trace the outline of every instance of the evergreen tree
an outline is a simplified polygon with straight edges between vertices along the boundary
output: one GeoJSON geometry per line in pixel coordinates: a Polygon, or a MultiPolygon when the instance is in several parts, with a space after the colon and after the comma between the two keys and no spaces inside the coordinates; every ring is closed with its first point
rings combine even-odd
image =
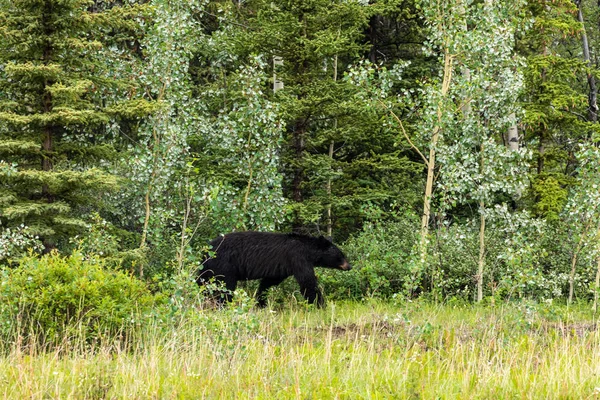
{"type": "Polygon", "coordinates": [[[60,240],[73,234],[85,226],[84,216],[102,193],[117,186],[117,178],[97,167],[99,161],[109,159],[114,153],[113,140],[116,129],[109,129],[107,124],[122,118],[134,119],[147,113],[152,104],[138,99],[132,75],[126,79],[115,79],[110,60],[126,64],[136,49],[138,36],[136,19],[145,17],[145,6],[121,6],[112,2],[92,2],[85,0],[18,0],[0,3],[0,29],[3,39],[0,44],[0,220],[2,226],[26,225],[31,232],[41,237],[47,249],[55,247],[60,240]]]}
{"type": "Polygon", "coordinates": [[[586,67],[583,57],[577,56],[582,52],[579,38],[581,27],[577,20],[577,7],[572,0],[549,1],[545,0],[529,1],[529,12],[534,18],[534,24],[520,42],[520,50],[527,58],[527,65],[524,72],[525,80],[525,88],[523,99],[525,112],[524,125],[524,144],[534,151],[533,164],[531,168],[531,185],[526,206],[532,210],[534,214],[552,220],[556,220],[567,201],[568,187],[574,183],[571,177],[576,167],[574,154],[577,150],[577,143],[589,135],[591,127],[587,120],[588,109],[586,67]]]}
{"type": "Polygon", "coordinates": [[[404,146],[395,146],[403,141],[392,126],[381,123],[388,110],[375,109],[357,99],[361,89],[342,78],[350,66],[369,55],[372,40],[381,40],[366,35],[372,16],[393,7],[398,3],[366,5],[359,1],[333,2],[318,0],[253,2],[247,5],[247,29],[243,29],[247,52],[281,58],[282,65],[274,65],[274,72],[284,88],[277,91],[274,98],[281,106],[286,129],[281,160],[284,174],[283,189],[288,200],[292,230],[326,233],[333,224],[335,237],[340,238],[359,227],[363,219],[373,215],[370,210],[387,211],[396,201],[415,200],[412,183],[418,167],[407,155],[404,146]]]}

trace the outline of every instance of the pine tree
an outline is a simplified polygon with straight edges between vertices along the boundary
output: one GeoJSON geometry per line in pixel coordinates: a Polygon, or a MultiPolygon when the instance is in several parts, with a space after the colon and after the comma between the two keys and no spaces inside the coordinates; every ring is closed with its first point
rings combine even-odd
{"type": "Polygon", "coordinates": [[[254,2],[247,3],[248,10],[244,44],[248,52],[282,59],[282,65],[275,65],[276,78],[283,83],[283,89],[278,90],[274,98],[281,106],[286,128],[281,160],[284,174],[283,189],[288,200],[292,230],[328,232],[333,225],[333,236],[340,238],[359,226],[361,219],[373,209],[388,209],[392,202],[412,196],[403,196],[412,186],[411,181],[418,166],[408,159],[404,148],[395,146],[400,141],[393,127],[381,125],[381,120],[388,112],[384,110],[374,110],[363,102],[357,100],[359,89],[343,78],[349,67],[368,55],[373,37],[366,36],[371,16],[386,10],[379,2],[369,5],[359,2],[333,2],[321,0],[254,2]]]}
{"type": "Polygon", "coordinates": [[[145,16],[143,6],[120,6],[111,2],[92,2],[85,0],[17,0],[0,3],[0,31],[3,38],[0,45],[0,222],[3,226],[26,225],[32,233],[40,236],[47,250],[85,226],[84,215],[105,191],[115,188],[119,182],[116,177],[98,168],[98,163],[111,157],[115,150],[112,144],[115,129],[108,129],[107,124],[122,118],[136,119],[151,110],[151,103],[136,99],[132,75],[118,80],[109,61],[118,54],[122,64],[136,47],[136,18],[145,16]]]}
{"type": "Polygon", "coordinates": [[[524,72],[525,78],[525,90],[523,98],[525,111],[524,126],[524,143],[535,151],[532,168],[531,189],[527,198],[534,214],[552,220],[556,220],[567,201],[568,187],[573,184],[572,175],[577,165],[573,155],[577,150],[577,143],[587,136],[591,128],[587,118],[587,94],[586,64],[583,58],[573,55],[581,52],[580,40],[581,26],[577,20],[577,7],[572,0],[549,1],[545,0],[529,1],[528,8],[535,22],[520,42],[521,51],[527,58],[527,66],[524,72]]]}

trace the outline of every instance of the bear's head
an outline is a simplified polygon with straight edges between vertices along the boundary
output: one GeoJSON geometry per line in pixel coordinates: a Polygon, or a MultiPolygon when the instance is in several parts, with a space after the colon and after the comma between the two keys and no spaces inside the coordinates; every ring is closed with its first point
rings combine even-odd
{"type": "Polygon", "coordinates": [[[325,237],[321,236],[318,238],[319,246],[321,252],[318,261],[318,265],[324,267],[344,270],[346,271],[351,270],[352,266],[348,262],[344,254],[338,247],[325,237]]]}

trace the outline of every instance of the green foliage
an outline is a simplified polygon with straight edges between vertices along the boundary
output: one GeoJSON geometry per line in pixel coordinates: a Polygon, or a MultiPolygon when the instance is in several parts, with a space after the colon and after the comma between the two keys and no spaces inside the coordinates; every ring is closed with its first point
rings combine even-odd
{"type": "Polygon", "coordinates": [[[273,230],[283,222],[285,203],[282,192],[279,154],[282,143],[282,126],[279,107],[267,98],[264,88],[267,78],[265,73],[266,65],[261,58],[255,58],[248,61],[247,65],[239,68],[230,74],[227,86],[218,90],[214,95],[228,97],[227,104],[221,106],[210,125],[204,127],[201,131],[202,136],[193,138],[194,163],[198,175],[217,184],[216,193],[210,204],[213,224],[216,230],[223,233],[233,230],[273,230]]]}
{"type": "MultiPolygon", "coordinates": [[[[590,114],[588,78],[597,76],[598,6],[590,0],[472,1],[388,0],[331,2],[323,0],[253,0],[233,2],[206,0],[97,1],[77,0],[0,0],[0,241],[0,265],[13,266],[30,250],[79,250],[90,265],[98,263],[147,277],[159,293],[166,321],[176,314],[183,320],[212,305],[208,298],[220,289],[215,286],[196,287],[192,275],[201,266],[208,239],[233,230],[296,230],[322,234],[330,228],[356,268],[349,273],[317,270],[329,299],[427,295],[439,298],[471,299],[479,261],[485,262],[483,291],[491,299],[536,297],[546,299],[564,297],[571,279],[578,298],[589,299],[598,255],[597,155],[591,144],[600,131],[590,114]],[[429,252],[413,253],[424,183],[429,151],[436,153],[430,236],[424,242],[429,252]],[[577,6],[582,10],[592,55],[590,64],[582,58],[577,6]],[[506,130],[516,122],[519,133],[518,151],[506,149],[506,130]],[[447,94],[442,96],[441,61],[453,61],[447,94]],[[481,217],[487,222],[485,235],[478,239],[481,217]],[[274,93],[272,80],[283,82],[283,88],[274,93]],[[432,133],[440,136],[432,148],[432,133]]],[[[245,315],[252,302],[243,293],[224,313],[245,315]]],[[[423,322],[420,332],[428,343],[438,328],[423,322]]],[[[240,317],[238,327],[251,333],[256,321],[240,317]]]]}
{"type": "Polygon", "coordinates": [[[138,236],[125,230],[119,229],[96,213],[92,213],[89,225],[84,233],[80,237],[76,236],[72,241],[76,251],[80,253],[87,259],[101,260],[104,264],[114,268],[135,272],[142,268],[147,264],[146,253],[137,247],[138,236]]]}
{"type": "Polygon", "coordinates": [[[532,164],[531,189],[524,197],[524,203],[535,215],[551,220],[556,220],[566,203],[566,193],[574,182],[571,176],[576,166],[573,155],[577,152],[577,143],[584,139],[597,128],[587,120],[587,88],[582,83],[582,77],[586,76],[586,63],[580,55],[581,44],[580,42],[581,26],[576,19],[577,9],[576,1],[564,0],[549,2],[545,0],[536,0],[528,3],[528,12],[533,19],[532,27],[518,41],[518,50],[528,59],[523,70],[525,87],[522,97],[522,105],[525,111],[523,119],[524,142],[533,152],[532,164]]]}
{"type": "Polygon", "coordinates": [[[22,225],[15,228],[5,228],[0,231],[0,265],[10,265],[16,262],[29,251],[41,252],[42,248],[39,238],[32,234],[27,227],[22,225]]]}
{"type": "Polygon", "coordinates": [[[87,341],[96,341],[106,336],[118,334],[127,335],[142,323],[154,301],[144,283],[125,273],[109,269],[100,262],[85,259],[78,253],[63,257],[54,252],[43,257],[29,256],[22,259],[16,268],[2,270],[2,279],[0,287],[0,309],[1,331],[4,339],[33,340],[50,345],[56,345],[65,339],[78,338],[87,341]]]}
{"type": "Polygon", "coordinates": [[[137,83],[131,81],[131,76],[115,78],[110,64],[117,59],[126,66],[131,63],[133,53],[119,35],[126,32],[129,36],[141,31],[138,18],[145,16],[145,6],[106,4],[91,7],[88,1],[80,0],[68,1],[46,0],[42,2],[25,0],[1,4],[0,15],[3,37],[0,47],[0,123],[0,157],[15,168],[0,171],[0,191],[11,194],[10,200],[0,204],[0,220],[4,226],[11,227],[26,224],[32,233],[39,236],[47,249],[57,246],[86,227],[81,215],[86,213],[86,207],[96,204],[99,195],[115,189],[118,179],[112,174],[97,167],[99,161],[115,155],[106,125],[127,119],[135,120],[145,115],[154,107],[151,103],[134,95],[137,83]]]}
{"type": "Polygon", "coordinates": [[[121,251],[144,254],[145,263],[137,265],[140,274],[151,276],[155,274],[173,273],[173,261],[182,254],[189,254],[198,233],[204,234],[204,224],[209,201],[216,191],[207,181],[206,176],[195,174],[190,153],[191,137],[207,124],[203,101],[192,96],[191,76],[189,70],[193,49],[204,40],[202,29],[193,16],[202,13],[205,2],[169,1],[152,1],[152,19],[145,27],[145,34],[139,41],[145,58],[128,69],[120,70],[120,64],[115,65],[115,74],[122,78],[134,75],[142,87],[145,96],[156,100],[157,106],[152,114],[138,123],[128,137],[128,148],[118,160],[114,170],[125,178],[120,192],[113,194],[107,199],[110,204],[101,215],[120,232],[129,232],[129,239],[121,251]]]}
{"type": "Polygon", "coordinates": [[[405,284],[410,277],[408,262],[412,249],[416,242],[416,233],[414,228],[418,223],[414,216],[407,215],[392,221],[384,221],[366,223],[361,231],[351,236],[344,244],[344,251],[354,268],[348,272],[329,271],[325,270],[319,272],[319,278],[327,298],[337,299],[352,298],[359,299],[367,297],[390,297],[397,293],[403,293],[405,284]]]}
{"type": "MultiPolygon", "coordinates": [[[[488,224],[485,234],[486,254],[486,269],[484,273],[484,295],[502,299],[518,297],[531,297],[553,298],[561,295],[560,287],[565,283],[542,273],[543,267],[539,264],[544,258],[546,243],[537,239],[544,236],[546,227],[525,212],[519,213],[512,212],[504,205],[499,205],[485,211],[488,224]]],[[[460,223],[446,223],[437,230],[430,253],[431,265],[428,275],[432,288],[444,297],[474,299],[474,278],[477,272],[479,249],[479,218],[474,218],[460,223]]]]}
{"type": "Polygon", "coordinates": [[[359,229],[364,216],[356,212],[371,202],[389,211],[391,203],[400,196],[411,198],[410,189],[415,167],[403,149],[395,146],[398,141],[396,131],[391,127],[381,123],[385,112],[357,100],[363,90],[342,77],[349,66],[357,62],[366,49],[363,33],[375,11],[385,8],[383,4],[368,6],[360,2],[333,3],[320,0],[310,0],[297,3],[252,1],[241,13],[247,13],[248,29],[239,29],[239,43],[244,44],[246,53],[280,57],[284,64],[274,66],[274,72],[284,85],[272,98],[279,106],[285,128],[280,162],[283,175],[283,192],[288,201],[287,208],[293,228],[317,231],[329,224],[327,210],[331,208],[333,229],[337,237],[345,237],[354,230],[359,229]]]}
{"type": "MultiPolygon", "coordinates": [[[[570,266],[573,254],[578,246],[580,229],[568,224],[563,214],[561,220],[548,222],[534,217],[526,212],[511,212],[504,206],[497,206],[486,215],[490,222],[486,230],[486,261],[487,269],[484,274],[484,296],[500,301],[511,299],[524,299],[553,300],[565,299],[568,293],[570,266]]],[[[431,281],[432,288],[444,298],[460,298],[471,301],[474,297],[473,282],[477,269],[479,238],[479,227],[477,218],[466,222],[450,224],[437,230],[430,257],[431,262],[426,281],[431,281]]],[[[586,242],[586,246],[580,250],[574,282],[575,297],[582,299],[590,299],[593,292],[593,281],[595,273],[595,259],[596,249],[592,242],[586,242]]],[[[596,232],[591,230],[583,240],[589,240],[596,232]]]]}
{"type": "Polygon", "coordinates": [[[546,220],[551,221],[557,220],[564,207],[566,204],[568,195],[567,184],[569,181],[564,175],[560,174],[553,175],[544,173],[536,176],[532,186],[531,191],[536,200],[533,206],[533,210],[536,215],[546,218],[546,220]]]}

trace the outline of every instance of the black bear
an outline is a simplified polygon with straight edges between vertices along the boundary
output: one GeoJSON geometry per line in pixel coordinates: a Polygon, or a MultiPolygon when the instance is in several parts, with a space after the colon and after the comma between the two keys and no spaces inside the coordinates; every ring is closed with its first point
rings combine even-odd
{"type": "MultiPolygon", "coordinates": [[[[345,270],[350,270],[351,266],[340,249],[324,237],[314,237],[297,234],[288,234],[257,232],[250,231],[230,233],[210,241],[215,256],[206,260],[196,280],[199,285],[213,277],[225,283],[226,288],[231,292],[235,289],[239,280],[252,280],[261,279],[257,295],[258,305],[263,308],[266,304],[266,291],[271,287],[277,285],[290,276],[294,276],[300,286],[301,292],[311,305],[316,302],[318,306],[323,306],[324,302],[323,296],[318,287],[314,270],[315,266],[345,270]]],[[[225,300],[230,301],[231,295],[227,294],[225,300]]]]}

